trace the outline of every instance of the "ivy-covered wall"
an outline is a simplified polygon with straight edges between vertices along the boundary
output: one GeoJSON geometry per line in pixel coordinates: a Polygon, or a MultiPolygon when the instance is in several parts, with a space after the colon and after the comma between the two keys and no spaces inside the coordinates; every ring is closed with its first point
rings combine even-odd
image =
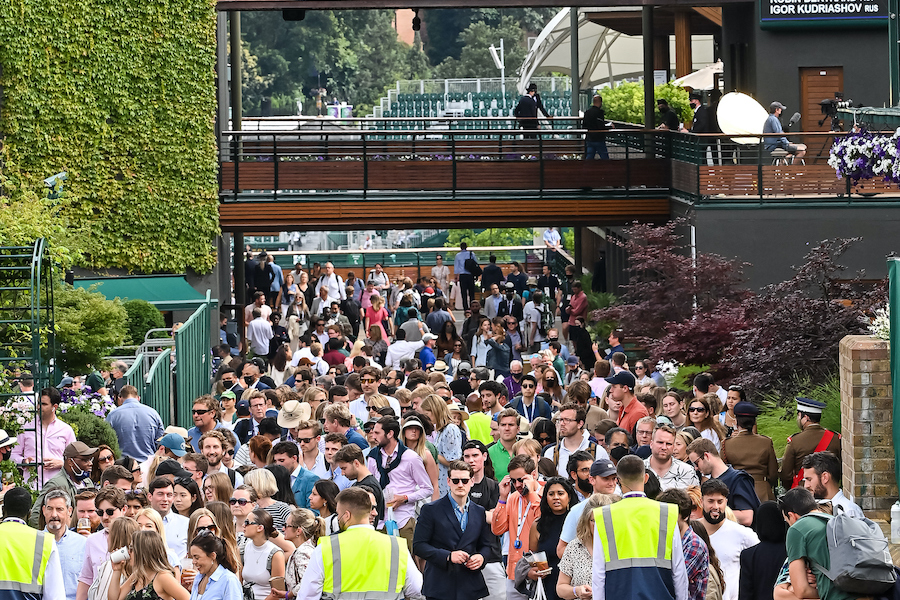
{"type": "Polygon", "coordinates": [[[0,5],[0,131],[4,202],[14,203],[43,188],[43,178],[67,170],[65,219],[88,235],[79,235],[82,265],[92,269],[122,268],[138,272],[210,272],[216,261],[213,240],[218,231],[215,135],[215,0],[1,0],[0,5]]]}

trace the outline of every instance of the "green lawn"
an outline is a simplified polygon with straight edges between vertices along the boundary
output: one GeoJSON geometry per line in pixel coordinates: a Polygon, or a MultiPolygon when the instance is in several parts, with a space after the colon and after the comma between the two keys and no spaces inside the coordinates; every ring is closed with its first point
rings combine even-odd
{"type": "MultiPolygon", "coordinates": [[[[800,431],[797,424],[795,407],[791,406],[789,419],[783,419],[786,413],[785,409],[775,406],[774,398],[766,398],[765,405],[757,421],[758,433],[772,438],[777,456],[783,456],[787,437],[800,431]]],[[[800,394],[827,404],[821,422],[824,427],[833,431],[840,432],[841,425],[840,410],[840,383],[837,375],[825,382],[800,394]]]]}

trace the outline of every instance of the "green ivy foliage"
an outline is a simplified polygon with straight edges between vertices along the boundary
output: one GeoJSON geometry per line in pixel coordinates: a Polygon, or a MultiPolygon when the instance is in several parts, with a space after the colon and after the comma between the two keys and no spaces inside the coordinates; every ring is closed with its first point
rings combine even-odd
{"type": "MultiPolygon", "coordinates": [[[[626,82],[619,83],[615,88],[604,88],[597,91],[603,98],[603,104],[606,119],[638,124],[644,124],[644,91],[643,82],[626,82]]],[[[680,122],[690,122],[692,118],[692,110],[689,105],[688,94],[685,89],[667,83],[662,85],[655,85],[655,99],[666,98],[671,108],[678,114],[680,122]]],[[[653,127],[659,124],[659,114],[657,110],[656,114],[657,120],[653,127]]]]}
{"type": "Polygon", "coordinates": [[[215,9],[213,0],[154,0],[148,3],[111,0],[5,0],[0,3],[0,86],[3,90],[0,130],[2,134],[3,192],[12,208],[43,188],[43,179],[60,171],[68,171],[67,202],[61,205],[62,217],[85,234],[66,241],[79,245],[71,254],[77,263],[96,269],[117,268],[143,272],[211,271],[216,262],[213,239],[218,233],[217,194],[217,163],[214,128],[215,108],[215,9]]]}

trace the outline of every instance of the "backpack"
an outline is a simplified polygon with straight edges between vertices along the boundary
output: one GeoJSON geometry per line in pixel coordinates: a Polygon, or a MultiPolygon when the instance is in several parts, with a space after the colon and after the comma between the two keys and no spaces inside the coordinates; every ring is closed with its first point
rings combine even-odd
{"type": "Polygon", "coordinates": [[[830,570],[812,561],[810,562],[841,590],[853,594],[867,596],[884,593],[894,585],[896,578],[887,541],[878,525],[868,519],[855,518],[848,515],[839,507],[835,505],[836,515],[832,517],[821,513],[809,513],[815,517],[826,520],[826,537],[830,558],[830,570]]]}
{"type": "Polygon", "coordinates": [[[469,251],[469,257],[464,260],[464,267],[472,276],[477,277],[482,274],[482,269],[475,258],[471,251],[469,251]]]}

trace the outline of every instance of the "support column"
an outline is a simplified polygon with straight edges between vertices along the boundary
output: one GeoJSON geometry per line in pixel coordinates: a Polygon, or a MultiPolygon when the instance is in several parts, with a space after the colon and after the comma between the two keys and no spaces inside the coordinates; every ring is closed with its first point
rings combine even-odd
{"type": "Polygon", "coordinates": [[[692,54],[690,13],[688,11],[677,9],[674,16],[675,49],[676,77],[682,77],[687,75],[692,72],[692,54]]]}
{"type": "Polygon", "coordinates": [[[900,105],[900,1],[896,0],[888,0],[888,10],[889,18],[888,22],[889,60],[890,82],[890,96],[891,106],[896,106],[900,105]]]}
{"type": "MultiPolygon", "coordinates": [[[[221,132],[228,130],[229,126],[229,114],[228,59],[228,14],[220,10],[217,14],[216,33],[216,63],[217,85],[217,135],[221,143],[221,132]]],[[[224,153],[220,145],[220,154],[224,153]]],[[[225,156],[220,157],[224,160],[225,156]]]]}
{"type": "Polygon", "coordinates": [[[644,123],[646,128],[655,128],[655,97],[653,73],[654,67],[654,43],[653,6],[642,6],[643,62],[644,94],[644,123]]]}
{"type": "Polygon", "coordinates": [[[580,92],[581,86],[580,75],[578,38],[578,20],[579,16],[577,7],[570,7],[570,37],[571,61],[570,66],[571,70],[572,92],[570,106],[570,115],[578,118],[580,106],[580,92]]]}
{"type": "Polygon", "coordinates": [[[236,303],[242,306],[247,303],[246,294],[246,286],[244,266],[244,238],[242,230],[232,234],[233,242],[233,266],[234,294],[236,303]]]}
{"type": "Polygon", "coordinates": [[[229,11],[229,18],[230,22],[231,86],[232,130],[237,131],[241,131],[242,105],[242,43],[240,13],[239,11],[229,11]]]}

